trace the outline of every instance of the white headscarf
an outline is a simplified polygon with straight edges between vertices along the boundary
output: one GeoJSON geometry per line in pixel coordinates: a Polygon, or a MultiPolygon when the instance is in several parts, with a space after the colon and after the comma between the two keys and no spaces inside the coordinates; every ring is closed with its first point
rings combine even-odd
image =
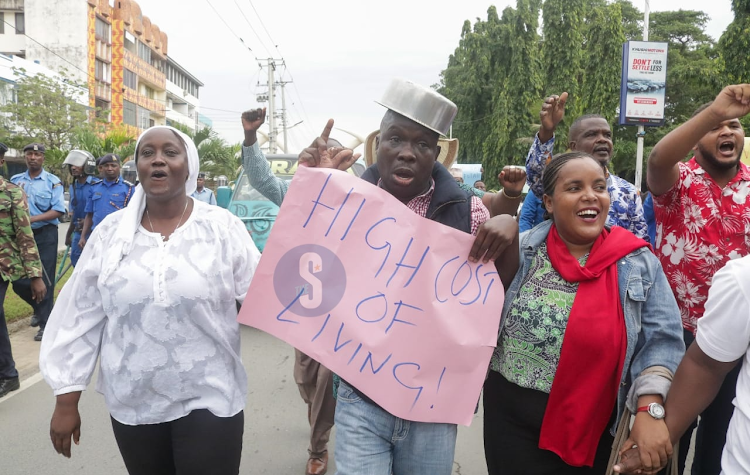
{"type": "MultiPolygon", "coordinates": [[[[128,254],[132,248],[133,239],[142,219],[146,204],[146,196],[140,183],[135,189],[129,203],[123,211],[123,215],[108,247],[109,251],[104,261],[104,266],[102,270],[102,278],[106,278],[117,266],[124,256],[128,254]]],[[[136,161],[140,143],[144,136],[155,129],[166,129],[172,131],[180,137],[186,149],[189,173],[186,183],[186,195],[190,197],[197,187],[197,179],[200,167],[197,149],[192,139],[181,131],[169,126],[154,126],[143,132],[139,137],[136,144],[136,161]]]]}

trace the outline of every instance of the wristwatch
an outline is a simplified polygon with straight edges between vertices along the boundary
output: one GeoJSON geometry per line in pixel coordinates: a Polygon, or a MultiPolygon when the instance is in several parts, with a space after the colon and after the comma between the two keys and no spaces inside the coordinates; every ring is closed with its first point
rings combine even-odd
{"type": "Polygon", "coordinates": [[[665,411],[664,407],[660,404],[655,402],[650,404],[647,406],[638,407],[637,411],[638,413],[642,412],[646,412],[656,420],[662,420],[665,416],[665,411]]]}

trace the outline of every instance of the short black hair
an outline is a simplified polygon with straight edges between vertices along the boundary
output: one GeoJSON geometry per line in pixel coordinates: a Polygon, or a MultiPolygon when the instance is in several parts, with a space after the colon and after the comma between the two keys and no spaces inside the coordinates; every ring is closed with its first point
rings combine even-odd
{"type": "Polygon", "coordinates": [[[587,153],[578,151],[572,151],[558,154],[553,156],[542,172],[542,182],[544,195],[553,196],[558,177],[561,169],[570,161],[576,159],[588,158],[594,161],[605,170],[605,167],[597,160],[592,156],[587,153]]]}
{"type": "Polygon", "coordinates": [[[569,129],[568,138],[569,141],[574,141],[578,136],[581,132],[582,125],[583,121],[591,119],[602,119],[606,121],[606,118],[599,114],[584,114],[576,119],[572,124],[569,129]]]}
{"type": "Polygon", "coordinates": [[[710,106],[712,105],[713,101],[708,101],[710,102],[705,103],[700,106],[692,113],[691,118],[696,116],[701,112],[706,109],[710,106]]]}

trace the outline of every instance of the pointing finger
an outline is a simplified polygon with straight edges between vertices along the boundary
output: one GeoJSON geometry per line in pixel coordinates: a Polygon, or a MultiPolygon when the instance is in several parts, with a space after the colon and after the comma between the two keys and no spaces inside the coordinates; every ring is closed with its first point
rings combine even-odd
{"type": "Polygon", "coordinates": [[[559,103],[561,107],[564,107],[566,103],[568,97],[568,93],[567,92],[563,92],[559,97],[559,103]]]}
{"type": "Polygon", "coordinates": [[[322,140],[327,143],[334,124],[334,120],[333,119],[329,119],[325,126],[321,135],[322,140]]]}

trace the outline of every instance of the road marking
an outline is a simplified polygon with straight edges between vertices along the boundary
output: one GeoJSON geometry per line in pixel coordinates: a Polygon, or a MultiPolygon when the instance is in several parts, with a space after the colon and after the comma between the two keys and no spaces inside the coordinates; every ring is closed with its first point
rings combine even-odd
{"type": "Polygon", "coordinates": [[[19,389],[8,394],[0,399],[0,404],[6,402],[24,391],[44,379],[40,372],[38,372],[32,376],[22,381],[19,389]]]}

